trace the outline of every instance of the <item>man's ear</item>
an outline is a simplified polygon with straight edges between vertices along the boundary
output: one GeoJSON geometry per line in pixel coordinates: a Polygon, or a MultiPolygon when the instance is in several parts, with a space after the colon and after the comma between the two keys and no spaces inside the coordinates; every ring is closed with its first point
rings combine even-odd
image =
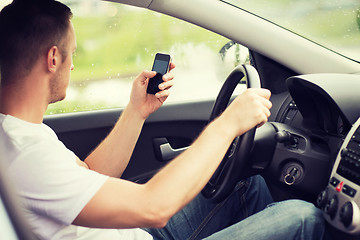
{"type": "Polygon", "coordinates": [[[59,50],[56,46],[54,46],[49,49],[47,57],[47,67],[48,71],[52,73],[56,72],[57,69],[60,61],[60,57],[59,50]]]}

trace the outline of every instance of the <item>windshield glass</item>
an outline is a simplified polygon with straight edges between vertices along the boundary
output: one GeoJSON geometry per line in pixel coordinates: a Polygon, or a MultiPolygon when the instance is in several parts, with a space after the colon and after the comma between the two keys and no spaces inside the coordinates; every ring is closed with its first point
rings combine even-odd
{"type": "Polygon", "coordinates": [[[360,62],[360,0],[342,0],[338,1],[320,0],[224,0],[228,3],[257,15],[315,42],[336,52],[354,60],[360,62]]]}

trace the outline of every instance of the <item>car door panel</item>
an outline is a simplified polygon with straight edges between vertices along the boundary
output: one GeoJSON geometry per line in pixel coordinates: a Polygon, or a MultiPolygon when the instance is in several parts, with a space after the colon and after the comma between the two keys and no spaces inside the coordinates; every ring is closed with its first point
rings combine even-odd
{"type": "MultiPolygon", "coordinates": [[[[162,139],[169,144],[174,151],[189,146],[198,135],[207,123],[213,103],[213,101],[202,101],[202,102],[165,105],[147,119],[144,125],[129,164],[123,175],[124,179],[134,179],[153,174],[153,172],[165,165],[170,159],[164,160],[159,154],[160,145],[157,140],[162,139]]],[[[60,114],[45,117],[44,123],[50,126],[57,134],[60,140],[81,159],[85,159],[88,154],[102,141],[111,130],[122,111],[121,109],[112,109],[87,112],[67,114],[60,114]]]]}

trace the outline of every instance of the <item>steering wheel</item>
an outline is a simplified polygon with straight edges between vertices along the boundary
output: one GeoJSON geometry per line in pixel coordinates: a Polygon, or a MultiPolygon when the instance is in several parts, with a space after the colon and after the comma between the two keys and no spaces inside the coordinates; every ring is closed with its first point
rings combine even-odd
{"type": "MultiPolygon", "coordinates": [[[[224,158],[215,172],[207,184],[202,191],[203,196],[208,199],[215,202],[220,202],[226,198],[233,190],[238,181],[241,180],[246,163],[252,147],[255,134],[255,128],[251,129],[242,135],[235,138],[228,150],[224,158]]],[[[245,77],[247,81],[247,88],[261,88],[261,82],[257,71],[253,66],[244,64],[236,67],[227,78],[222,87],[218,95],[212,110],[209,121],[212,121],[224,111],[228,105],[233,92],[240,81],[245,77]]]]}

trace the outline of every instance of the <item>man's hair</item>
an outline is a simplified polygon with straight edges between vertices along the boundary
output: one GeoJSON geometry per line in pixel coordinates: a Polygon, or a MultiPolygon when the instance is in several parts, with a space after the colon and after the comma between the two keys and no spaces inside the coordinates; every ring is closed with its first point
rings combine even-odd
{"type": "Polygon", "coordinates": [[[58,46],[61,54],[66,58],[66,54],[65,50],[70,20],[72,16],[71,10],[65,5],[54,0],[15,0],[0,12],[0,54],[1,86],[9,84],[11,79],[20,78],[24,77],[29,73],[40,56],[45,56],[52,46],[58,46]]]}

